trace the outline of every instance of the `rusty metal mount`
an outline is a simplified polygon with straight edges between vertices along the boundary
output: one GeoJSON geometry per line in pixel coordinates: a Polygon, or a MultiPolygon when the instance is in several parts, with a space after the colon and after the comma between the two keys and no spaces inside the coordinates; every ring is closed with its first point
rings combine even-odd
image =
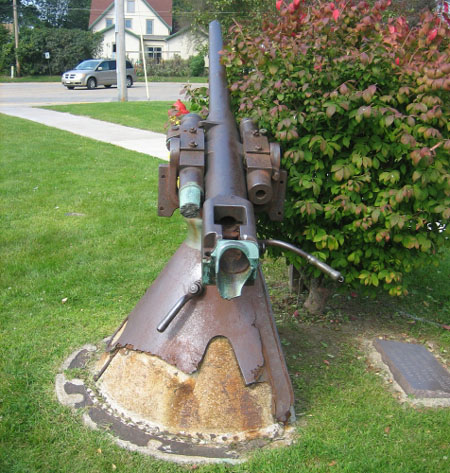
{"type": "Polygon", "coordinates": [[[183,243],[169,262],[130,314],[126,326],[120,335],[108,349],[113,350],[123,347],[127,347],[157,356],[186,373],[192,373],[197,370],[209,343],[214,337],[223,336],[229,340],[233,348],[246,384],[267,380],[271,386],[274,398],[273,413],[277,421],[284,422],[288,421],[293,403],[293,392],[272,313],[267,289],[260,269],[253,286],[244,286],[241,297],[230,300],[222,299],[215,286],[207,286],[202,295],[187,302],[164,333],[158,333],[157,327],[179,299],[187,292],[190,283],[199,279],[201,275],[200,251],[183,243]]]}
{"type": "Polygon", "coordinates": [[[195,185],[203,191],[204,184],[203,183],[205,164],[205,136],[203,128],[200,125],[200,117],[195,114],[189,114],[183,117],[179,125],[172,125],[167,134],[167,146],[170,152],[170,159],[169,164],[160,164],[159,171],[158,215],[168,217],[172,215],[175,209],[179,207],[180,203],[179,198],[179,190],[188,185],[195,185]]]}
{"type": "Polygon", "coordinates": [[[281,155],[280,147],[278,143],[270,143],[267,138],[265,130],[259,130],[256,124],[252,119],[246,118],[241,121],[240,126],[240,131],[243,143],[244,162],[246,170],[247,187],[250,201],[254,204],[256,212],[266,212],[272,221],[281,221],[283,217],[284,202],[286,189],[286,181],[287,175],[286,171],[280,169],[281,155]]]}

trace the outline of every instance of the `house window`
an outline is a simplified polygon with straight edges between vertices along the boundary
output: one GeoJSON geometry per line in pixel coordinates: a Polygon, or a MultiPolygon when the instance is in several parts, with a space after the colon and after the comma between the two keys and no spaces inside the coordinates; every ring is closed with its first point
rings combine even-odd
{"type": "Polygon", "coordinates": [[[147,54],[149,59],[153,60],[158,63],[160,62],[162,55],[162,48],[160,47],[147,47],[147,54]]]}
{"type": "Polygon", "coordinates": [[[132,29],[132,19],[130,18],[126,18],[125,21],[125,28],[130,29],[132,29]]]}
{"type": "Polygon", "coordinates": [[[112,26],[113,26],[113,19],[111,18],[106,18],[106,28],[108,28],[112,26]]]}
{"type": "Polygon", "coordinates": [[[153,20],[151,19],[147,19],[146,22],[146,34],[148,35],[152,35],[153,33],[153,20]]]}
{"type": "Polygon", "coordinates": [[[127,0],[126,4],[127,6],[126,10],[128,14],[129,13],[135,13],[135,1],[133,0],[127,0]]]}

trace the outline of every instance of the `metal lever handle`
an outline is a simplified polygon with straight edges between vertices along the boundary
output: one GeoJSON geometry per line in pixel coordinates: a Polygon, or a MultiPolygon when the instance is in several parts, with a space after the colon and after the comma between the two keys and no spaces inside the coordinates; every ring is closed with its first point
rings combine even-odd
{"type": "Polygon", "coordinates": [[[262,252],[264,252],[266,246],[275,246],[285,250],[291,251],[297,254],[303,258],[309,263],[313,265],[326,274],[334,280],[340,282],[340,283],[344,282],[344,278],[340,272],[334,269],[325,263],[306,252],[295,246],[289,243],[278,240],[269,239],[269,240],[259,240],[260,247],[262,252]]]}
{"type": "Polygon", "coordinates": [[[170,310],[164,318],[157,327],[157,331],[161,333],[165,331],[170,324],[186,303],[191,299],[195,297],[200,295],[203,291],[203,286],[200,281],[196,281],[190,285],[188,292],[181,297],[170,310]]]}

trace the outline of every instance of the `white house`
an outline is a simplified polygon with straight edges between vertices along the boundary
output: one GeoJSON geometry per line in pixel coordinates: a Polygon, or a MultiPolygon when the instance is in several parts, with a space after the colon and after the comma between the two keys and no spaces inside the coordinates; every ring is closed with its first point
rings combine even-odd
{"type": "MultiPolygon", "coordinates": [[[[176,55],[185,58],[195,55],[199,46],[205,43],[205,38],[198,39],[187,28],[172,35],[172,0],[124,0],[125,12],[125,43],[126,55],[133,63],[141,59],[142,43],[147,59],[171,59],[176,55]]],[[[103,36],[103,48],[100,54],[104,57],[114,57],[116,49],[115,40],[115,17],[114,0],[92,0],[89,24],[89,29],[94,32],[100,32],[103,36]]]]}

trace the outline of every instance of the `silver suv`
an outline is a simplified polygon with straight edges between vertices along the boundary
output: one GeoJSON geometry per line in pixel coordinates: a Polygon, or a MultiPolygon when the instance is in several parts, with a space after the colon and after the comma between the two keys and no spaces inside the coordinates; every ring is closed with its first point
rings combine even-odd
{"type": "MultiPolygon", "coordinates": [[[[82,62],[72,70],[63,73],[62,78],[62,84],[71,90],[77,87],[85,87],[92,89],[101,84],[107,88],[117,84],[116,61],[107,59],[90,59],[82,62]]],[[[126,81],[127,87],[131,87],[136,79],[136,75],[132,64],[126,60],[126,81]]]]}

